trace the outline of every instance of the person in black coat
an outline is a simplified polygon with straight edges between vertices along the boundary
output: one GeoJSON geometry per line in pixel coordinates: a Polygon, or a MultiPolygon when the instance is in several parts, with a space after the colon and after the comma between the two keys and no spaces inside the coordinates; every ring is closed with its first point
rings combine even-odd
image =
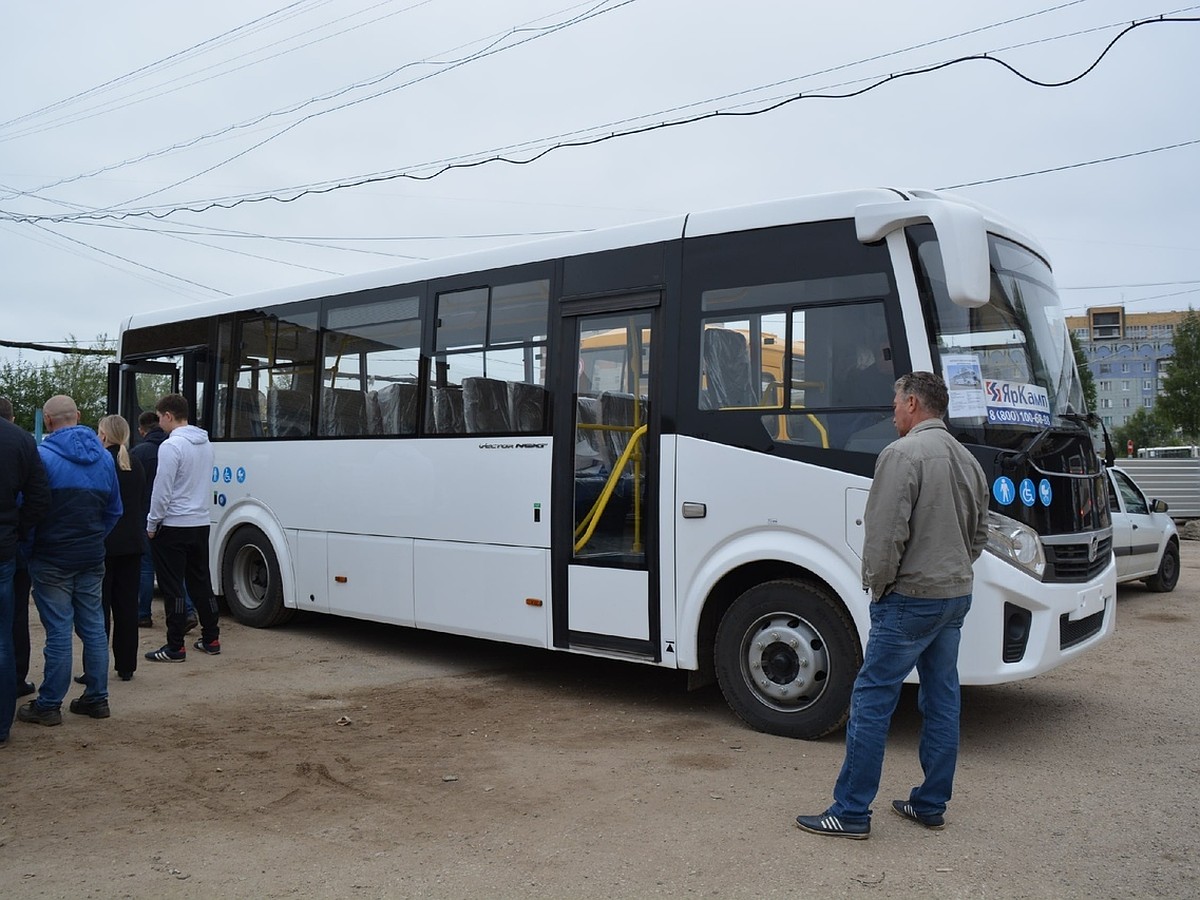
{"type": "MultiPolygon", "coordinates": [[[[17,566],[18,543],[26,537],[30,528],[44,519],[50,507],[51,497],[46,473],[33,438],[25,431],[12,423],[12,407],[7,398],[0,398],[0,465],[0,747],[7,742],[15,710],[18,687],[13,637],[14,600],[13,581],[17,566]]],[[[28,642],[28,595],[23,598],[26,627],[23,634],[28,642]]]]}
{"type": "Polygon", "coordinates": [[[97,429],[100,440],[114,458],[124,512],[106,539],[105,571],[102,594],[106,630],[110,634],[114,664],[119,677],[126,682],[131,679],[137,667],[138,647],[138,610],[140,571],[145,539],[146,479],[142,464],[128,452],[129,427],[124,418],[118,415],[110,415],[100,421],[97,429]]]}

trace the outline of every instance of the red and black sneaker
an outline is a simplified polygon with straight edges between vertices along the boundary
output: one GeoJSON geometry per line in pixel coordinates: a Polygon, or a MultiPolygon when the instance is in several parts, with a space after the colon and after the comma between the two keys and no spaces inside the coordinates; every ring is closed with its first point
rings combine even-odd
{"type": "Polygon", "coordinates": [[[219,639],[206,643],[201,639],[194,643],[194,648],[209,655],[219,655],[221,652],[221,647],[219,639]]]}

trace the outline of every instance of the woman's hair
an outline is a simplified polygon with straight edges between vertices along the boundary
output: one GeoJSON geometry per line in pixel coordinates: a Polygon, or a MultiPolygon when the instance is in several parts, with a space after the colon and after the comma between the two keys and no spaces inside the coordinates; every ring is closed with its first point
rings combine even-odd
{"type": "Polygon", "coordinates": [[[131,467],[130,457],[127,449],[130,437],[130,429],[125,419],[119,415],[109,415],[100,420],[98,424],[98,429],[104,432],[110,443],[118,447],[117,458],[117,465],[120,470],[129,471],[131,467]]]}

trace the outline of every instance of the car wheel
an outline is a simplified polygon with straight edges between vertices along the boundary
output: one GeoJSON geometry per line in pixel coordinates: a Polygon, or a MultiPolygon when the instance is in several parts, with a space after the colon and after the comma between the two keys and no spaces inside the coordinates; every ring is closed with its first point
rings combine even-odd
{"type": "Polygon", "coordinates": [[[1180,572],[1179,548],[1177,543],[1171,541],[1165,549],[1157,573],[1145,582],[1150,589],[1157,592],[1171,592],[1176,586],[1180,572]]]}

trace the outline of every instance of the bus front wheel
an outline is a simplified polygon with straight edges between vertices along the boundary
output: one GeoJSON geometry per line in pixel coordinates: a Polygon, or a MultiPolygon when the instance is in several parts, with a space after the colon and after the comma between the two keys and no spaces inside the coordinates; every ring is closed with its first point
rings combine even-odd
{"type": "Polygon", "coordinates": [[[718,628],[715,645],[715,664],[718,681],[729,705],[749,725],[767,733],[810,740],[820,738],[842,727],[848,718],[851,692],[862,658],[855,626],[841,603],[823,587],[797,580],[777,580],[754,586],[738,597],[725,613],[718,628]]]}
{"type": "Polygon", "coordinates": [[[243,624],[263,628],[284,623],[291,618],[295,610],[284,606],[280,569],[273,547],[264,533],[252,526],[247,526],[238,530],[233,536],[223,556],[222,577],[226,601],[233,616],[243,624]]]}

